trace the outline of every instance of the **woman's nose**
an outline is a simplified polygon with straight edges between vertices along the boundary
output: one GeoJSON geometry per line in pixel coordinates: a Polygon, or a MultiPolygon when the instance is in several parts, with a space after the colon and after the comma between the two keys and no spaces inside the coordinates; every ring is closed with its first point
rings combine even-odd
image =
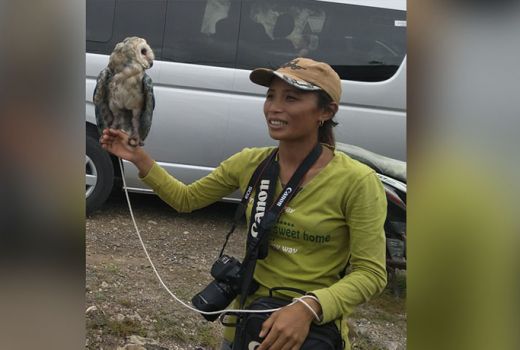
{"type": "Polygon", "coordinates": [[[266,100],[265,107],[266,107],[266,111],[271,112],[280,112],[282,109],[282,102],[277,99],[271,98],[273,99],[266,100]]]}

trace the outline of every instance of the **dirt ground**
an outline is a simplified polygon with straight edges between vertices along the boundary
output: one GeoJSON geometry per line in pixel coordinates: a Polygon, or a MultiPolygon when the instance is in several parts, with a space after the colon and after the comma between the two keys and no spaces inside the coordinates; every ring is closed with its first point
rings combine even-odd
{"type": "MultiPolygon", "coordinates": [[[[223,328],[217,321],[212,323],[173,300],[157,279],[141,247],[131,219],[124,195],[119,191],[115,191],[101,210],[94,213],[86,219],[86,319],[86,349],[113,349],[122,348],[128,350],[159,349],[194,349],[203,350],[218,349],[223,328]]],[[[135,217],[142,236],[149,253],[165,284],[183,301],[190,303],[191,297],[201,290],[212,280],[209,271],[221,248],[236,206],[229,203],[217,203],[204,209],[188,214],[177,213],[154,195],[130,194],[135,217]]],[[[377,349],[400,350],[406,348],[405,275],[401,273],[396,277],[398,297],[389,287],[382,295],[359,307],[350,319],[353,349],[377,349]]],[[[245,224],[241,223],[230,240],[225,253],[241,259],[243,254],[245,224]]]]}

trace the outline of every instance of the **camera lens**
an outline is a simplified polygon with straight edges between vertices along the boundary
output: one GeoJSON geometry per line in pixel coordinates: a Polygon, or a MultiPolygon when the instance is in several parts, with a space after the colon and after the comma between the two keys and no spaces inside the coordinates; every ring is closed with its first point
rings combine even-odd
{"type": "MultiPolygon", "coordinates": [[[[199,310],[208,312],[222,310],[226,308],[233,300],[237,294],[231,287],[224,283],[216,281],[212,281],[207,287],[192,298],[192,304],[199,310]]],[[[204,318],[209,321],[213,321],[218,318],[219,314],[211,315],[203,315],[204,318]]]]}

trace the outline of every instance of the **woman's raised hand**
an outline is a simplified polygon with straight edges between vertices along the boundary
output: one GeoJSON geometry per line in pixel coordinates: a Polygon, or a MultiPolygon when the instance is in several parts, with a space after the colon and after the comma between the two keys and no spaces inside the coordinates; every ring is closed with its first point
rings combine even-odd
{"type": "Polygon", "coordinates": [[[116,156],[129,161],[133,161],[134,155],[135,157],[136,147],[130,146],[128,142],[129,136],[125,131],[121,130],[111,129],[107,128],[103,130],[103,132],[100,141],[102,148],[115,155],[116,156]]]}
{"type": "Polygon", "coordinates": [[[153,160],[140,146],[131,146],[128,141],[130,136],[125,132],[126,131],[106,128],[103,131],[100,141],[102,148],[120,158],[134,163],[139,170],[139,176],[143,177],[146,175],[153,165],[153,160]]]}

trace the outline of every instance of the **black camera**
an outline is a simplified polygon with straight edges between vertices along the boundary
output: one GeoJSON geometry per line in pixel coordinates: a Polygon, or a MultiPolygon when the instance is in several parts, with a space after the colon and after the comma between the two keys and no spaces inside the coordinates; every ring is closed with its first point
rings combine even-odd
{"type": "MultiPolygon", "coordinates": [[[[223,255],[212,265],[211,274],[215,279],[204,289],[192,298],[192,304],[199,310],[208,312],[222,310],[224,309],[235,299],[241,288],[242,274],[241,263],[233,257],[223,255]]],[[[219,314],[207,315],[202,316],[209,321],[213,321],[219,317],[219,314]]],[[[258,287],[253,280],[254,287],[250,290],[254,291],[258,287]]]]}

